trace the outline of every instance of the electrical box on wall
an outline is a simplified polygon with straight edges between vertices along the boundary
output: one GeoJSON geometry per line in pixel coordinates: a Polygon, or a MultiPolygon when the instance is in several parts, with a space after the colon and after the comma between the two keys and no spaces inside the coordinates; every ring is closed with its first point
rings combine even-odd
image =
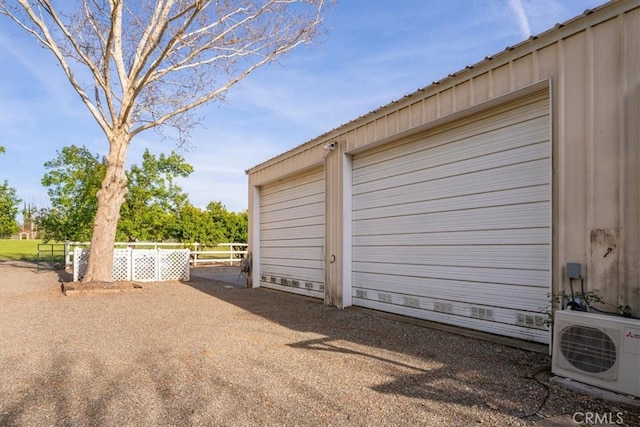
{"type": "Polygon", "coordinates": [[[581,270],[581,264],[579,263],[567,263],[566,265],[566,269],[567,277],[570,279],[578,279],[582,277],[581,270]]]}

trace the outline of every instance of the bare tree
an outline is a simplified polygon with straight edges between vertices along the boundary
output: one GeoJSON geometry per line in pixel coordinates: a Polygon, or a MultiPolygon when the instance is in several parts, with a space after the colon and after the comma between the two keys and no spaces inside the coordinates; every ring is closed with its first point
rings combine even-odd
{"type": "Polygon", "coordinates": [[[106,176],[98,193],[98,206],[94,222],[89,263],[84,281],[112,281],[113,248],[120,209],[127,191],[125,160],[129,145],[135,136],[148,129],[168,130],[182,143],[199,119],[194,113],[195,108],[213,100],[220,99],[228,89],[256,69],[318,36],[326,0],[80,0],[56,3],[51,0],[0,0],[0,12],[9,17],[55,55],[69,81],[105,134],[109,144],[106,176]]]}

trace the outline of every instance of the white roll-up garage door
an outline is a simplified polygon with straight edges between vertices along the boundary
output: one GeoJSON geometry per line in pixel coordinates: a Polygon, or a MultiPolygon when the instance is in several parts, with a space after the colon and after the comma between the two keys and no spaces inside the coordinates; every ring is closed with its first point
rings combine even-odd
{"type": "Polygon", "coordinates": [[[352,269],[353,304],[376,309],[544,343],[549,342],[549,333],[544,323],[551,283],[551,162],[550,119],[548,92],[544,91],[425,133],[353,156],[352,269]]]}
{"type": "Polygon", "coordinates": [[[324,298],[324,236],[325,196],[324,169],[318,169],[269,185],[262,187],[260,198],[260,282],[262,286],[320,298],[324,298]]]}

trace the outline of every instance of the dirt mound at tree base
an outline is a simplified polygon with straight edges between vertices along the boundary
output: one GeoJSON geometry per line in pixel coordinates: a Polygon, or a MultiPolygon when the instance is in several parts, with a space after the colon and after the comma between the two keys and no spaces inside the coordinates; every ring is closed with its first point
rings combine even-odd
{"type": "Polygon", "coordinates": [[[91,293],[116,293],[142,289],[142,285],[138,283],[130,281],[125,281],[105,282],[96,281],[92,282],[66,282],[62,283],[61,289],[64,295],[69,296],[91,293]]]}

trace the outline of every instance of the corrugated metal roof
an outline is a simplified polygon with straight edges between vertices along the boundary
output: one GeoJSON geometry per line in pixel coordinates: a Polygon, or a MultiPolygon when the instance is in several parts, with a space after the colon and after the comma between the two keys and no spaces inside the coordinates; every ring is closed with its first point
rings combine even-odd
{"type": "Polygon", "coordinates": [[[285,158],[291,153],[307,146],[313,146],[324,143],[332,133],[339,133],[340,130],[349,126],[366,118],[374,115],[402,101],[418,96],[423,92],[445,83],[463,73],[482,66],[504,55],[511,53],[515,50],[522,49],[536,40],[542,38],[552,36],[562,28],[580,21],[589,15],[625,0],[612,0],[593,9],[587,9],[581,14],[562,23],[558,23],[553,27],[537,35],[533,35],[519,43],[512,46],[508,46],[503,50],[493,55],[487,56],[482,60],[455,72],[422,88],[418,88],[415,92],[405,95],[401,98],[394,100],[387,104],[379,107],[322,134],[310,140],[256,165],[245,171],[248,174],[260,169],[276,159],[285,158]]]}

